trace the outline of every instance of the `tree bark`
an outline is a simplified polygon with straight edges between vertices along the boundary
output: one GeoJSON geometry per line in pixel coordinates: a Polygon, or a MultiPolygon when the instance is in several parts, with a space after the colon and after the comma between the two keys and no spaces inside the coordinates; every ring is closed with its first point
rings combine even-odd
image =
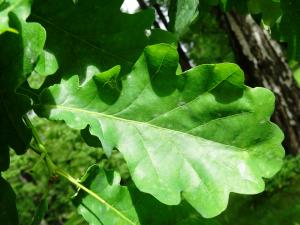
{"type": "Polygon", "coordinates": [[[250,15],[240,15],[234,12],[229,12],[227,13],[219,13],[219,17],[221,24],[229,34],[236,57],[238,63],[245,72],[246,76],[246,81],[249,86],[263,86],[273,91],[276,96],[276,108],[272,120],[279,125],[285,134],[284,146],[287,153],[296,154],[300,153],[300,92],[294,81],[292,73],[286,61],[286,59],[278,43],[274,41],[270,38],[269,34],[262,30],[258,24],[254,21],[250,15]]]}

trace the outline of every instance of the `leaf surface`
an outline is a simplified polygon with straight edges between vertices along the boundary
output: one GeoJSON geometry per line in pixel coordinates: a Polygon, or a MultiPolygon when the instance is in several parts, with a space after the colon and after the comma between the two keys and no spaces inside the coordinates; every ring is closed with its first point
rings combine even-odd
{"type": "MultiPolygon", "coordinates": [[[[30,0],[24,0],[22,1],[7,1],[15,7],[9,12],[9,21],[10,27],[17,31],[17,33],[6,32],[0,35],[0,47],[1,51],[0,60],[0,129],[0,171],[6,170],[9,165],[9,147],[13,148],[18,155],[24,153],[31,139],[31,132],[26,126],[22,120],[22,116],[31,108],[31,104],[29,98],[24,95],[16,93],[16,89],[25,81],[28,75],[32,72],[39,55],[42,51],[46,36],[44,29],[39,24],[25,22],[30,12],[30,0]]],[[[3,15],[0,15],[0,20],[3,19],[3,15]]]]}
{"type": "Polygon", "coordinates": [[[28,2],[30,1],[22,0],[6,0],[0,2],[0,35],[6,32],[10,32],[17,33],[19,32],[14,28],[9,25],[9,13],[13,12],[17,10],[22,13],[27,14],[27,9],[26,4],[30,3],[28,2]]]}
{"type": "Polygon", "coordinates": [[[300,2],[296,0],[283,0],[285,1],[281,1],[282,15],[281,19],[277,22],[276,26],[273,27],[274,36],[275,38],[288,43],[288,54],[290,58],[299,61],[300,59],[300,30],[299,26],[300,16],[300,2]]]}
{"type": "MultiPolygon", "coordinates": [[[[280,168],[284,151],[281,145],[283,135],[277,126],[269,121],[274,108],[274,95],[268,90],[261,88],[250,88],[243,85],[243,73],[237,65],[231,64],[204,65],[196,67],[180,75],[176,75],[178,64],[178,55],[175,48],[166,44],[148,46],[131,72],[122,79],[122,88],[112,86],[99,80],[100,74],[80,86],[78,76],[74,76],[44,91],[35,109],[39,115],[55,120],[64,120],[72,128],[83,129],[89,125],[90,133],[99,138],[105,151],[109,155],[114,147],[120,150],[126,161],[135,185],[142,191],[151,194],[163,203],[173,205],[179,204],[182,197],[205,217],[214,217],[226,208],[230,192],[253,194],[263,191],[264,187],[263,177],[267,178],[273,176],[280,168]]],[[[104,72],[105,77],[114,70],[104,72]]]]}
{"type": "Polygon", "coordinates": [[[280,3],[279,1],[269,0],[250,0],[252,1],[248,1],[248,8],[250,13],[255,14],[261,14],[264,23],[271,26],[274,25],[275,21],[280,17],[282,13],[280,3]]]}
{"type": "Polygon", "coordinates": [[[216,223],[203,219],[194,209],[185,202],[178,206],[168,206],[161,203],[150,195],[141,192],[131,183],[126,186],[121,186],[120,183],[121,179],[118,173],[107,172],[95,165],[90,168],[82,179],[84,185],[88,187],[97,194],[103,198],[106,202],[110,204],[132,222],[131,223],[123,219],[102,204],[96,201],[94,197],[87,195],[80,191],[78,192],[73,201],[79,212],[89,224],[98,225],[116,225],[120,224],[125,225],[129,224],[144,225],[209,225],[216,225],[216,223]]]}
{"type": "Polygon", "coordinates": [[[180,35],[184,33],[190,23],[197,17],[198,13],[198,8],[199,0],[175,0],[171,2],[169,13],[171,24],[170,29],[171,27],[171,30],[179,34],[180,35]]]}
{"type": "Polygon", "coordinates": [[[18,215],[16,207],[16,197],[14,192],[9,183],[0,176],[0,219],[1,223],[2,223],[6,225],[18,225],[18,215]]]}
{"type": "Polygon", "coordinates": [[[123,71],[128,71],[139,56],[149,41],[145,34],[145,30],[150,28],[154,20],[154,12],[151,10],[147,10],[131,15],[121,12],[120,7],[123,0],[89,0],[79,1],[75,4],[69,0],[35,0],[33,6],[33,11],[31,15],[30,20],[41,23],[47,32],[46,50],[54,54],[58,61],[59,67],[57,74],[62,75],[67,75],[78,74],[83,80],[87,74],[87,77],[92,67],[96,67],[100,71],[106,70],[117,64],[121,64],[123,71]]]}

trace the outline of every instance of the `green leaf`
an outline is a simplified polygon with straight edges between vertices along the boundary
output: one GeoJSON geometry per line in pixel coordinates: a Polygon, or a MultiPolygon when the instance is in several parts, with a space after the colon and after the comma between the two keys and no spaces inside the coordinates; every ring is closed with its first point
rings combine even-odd
{"type": "Polygon", "coordinates": [[[198,13],[198,8],[199,0],[172,0],[171,3],[169,13],[170,21],[171,21],[169,29],[174,32],[175,32],[179,35],[182,35],[186,30],[192,21],[197,17],[198,13]]]}
{"type": "Polygon", "coordinates": [[[6,170],[9,165],[9,147],[13,148],[17,154],[23,154],[25,151],[31,139],[31,131],[27,127],[22,120],[22,116],[31,108],[31,104],[29,98],[21,94],[16,93],[16,89],[23,83],[33,70],[39,55],[42,51],[46,36],[44,29],[39,24],[26,22],[26,19],[30,12],[30,0],[24,0],[19,3],[19,7],[15,7],[9,14],[9,23],[12,28],[18,31],[18,34],[7,32],[0,35],[0,47],[1,51],[0,60],[0,128],[0,171],[6,170]]]}
{"type": "Polygon", "coordinates": [[[23,154],[27,148],[29,143],[31,139],[31,132],[29,128],[23,123],[22,117],[25,113],[29,111],[31,107],[30,100],[25,96],[11,92],[3,92],[0,96],[0,135],[0,171],[8,170],[9,164],[9,147],[13,148],[17,154],[23,154]]]}
{"type": "Polygon", "coordinates": [[[276,26],[273,27],[273,35],[275,38],[288,43],[288,54],[290,58],[296,60],[300,61],[300,30],[298,22],[300,19],[300,2],[296,0],[283,0],[282,2],[281,0],[282,15],[281,19],[277,22],[276,26]]]}
{"type": "Polygon", "coordinates": [[[280,4],[280,2],[276,2],[272,0],[250,0],[252,1],[248,1],[248,5],[249,11],[253,14],[262,14],[262,18],[264,23],[272,26],[275,22],[281,15],[282,14],[280,4]]]}
{"type": "MultiPolygon", "coordinates": [[[[282,15],[280,3],[272,0],[250,0],[246,1],[234,0],[180,0],[175,0],[171,2],[169,9],[170,25],[169,29],[179,35],[181,35],[186,31],[188,27],[198,15],[198,7],[201,12],[205,11],[209,11],[211,6],[219,5],[225,11],[236,10],[240,13],[244,14],[248,13],[255,14],[261,14],[264,24],[271,26],[274,25],[275,21],[282,15]]],[[[200,16],[202,16],[200,12],[200,16]]]]}
{"type": "Polygon", "coordinates": [[[126,186],[121,186],[120,183],[121,179],[118,173],[107,172],[95,165],[91,167],[83,178],[83,184],[100,196],[108,203],[112,205],[129,220],[133,222],[131,223],[125,220],[96,200],[95,198],[80,191],[75,197],[73,201],[79,212],[89,224],[98,225],[125,225],[129,224],[160,225],[194,225],[192,224],[211,225],[216,224],[204,219],[190,206],[185,202],[178,206],[168,206],[161,203],[151,196],[151,195],[140,192],[132,183],[126,186]]]}
{"type": "Polygon", "coordinates": [[[297,68],[297,69],[293,71],[294,78],[299,88],[300,86],[300,68],[297,68]]]}
{"type": "Polygon", "coordinates": [[[1,50],[0,61],[0,67],[1,71],[0,78],[0,82],[1,90],[11,90],[17,87],[26,80],[27,76],[31,73],[42,50],[45,42],[46,36],[45,30],[41,26],[40,24],[34,23],[30,23],[26,22],[26,18],[27,18],[30,12],[30,0],[23,0],[21,5],[13,10],[10,14],[9,18],[10,26],[14,29],[18,31],[18,34],[12,33],[5,33],[0,36],[0,46],[1,50]],[[12,67],[12,62],[14,63],[12,67]]]}
{"type": "Polygon", "coordinates": [[[205,217],[214,217],[226,208],[230,192],[253,194],[263,191],[264,187],[263,177],[268,178],[274,175],[280,168],[284,151],[281,145],[283,135],[279,128],[269,121],[274,108],[274,94],[263,88],[250,88],[243,85],[243,73],[237,65],[231,64],[204,65],[196,67],[180,75],[176,75],[178,64],[178,55],[175,47],[165,44],[148,46],[129,74],[122,81],[122,90],[112,90],[95,79],[91,79],[80,86],[78,76],[74,76],[44,91],[35,109],[39,115],[55,120],[64,120],[71,128],[82,129],[89,125],[91,134],[99,138],[105,151],[109,155],[114,147],[123,154],[134,182],[138,189],[151,194],[163,203],[171,205],[179,204],[182,197],[205,217]]]}
{"type": "Polygon", "coordinates": [[[15,194],[13,190],[7,181],[3,179],[0,174],[0,220],[2,224],[9,225],[17,225],[19,224],[18,219],[18,213],[16,207],[16,198],[15,194]]]}
{"type": "Polygon", "coordinates": [[[9,32],[18,33],[18,31],[9,25],[9,14],[18,8],[22,10],[24,12],[22,13],[27,13],[26,7],[20,7],[24,5],[25,5],[30,1],[22,0],[5,0],[0,2],[0,35],[6,32],[9,32]]]}
{"type": "Polygon", "coordinates": [[[175,46],[177,46],[178,39],[177,38],[173,33],[167,32],[167,31],[156,28],[156,29],[151,30],[151,34],[149,42],[149,44],[165,43],[172,44],[175,46]]]}
{"type": "Polygon", "coordinates": [[[221,8],[226,11],[233,10],[233,9],[238,11],[240,13],[244,14],[248,13],[248,1],[231,0],[220,0],[219,5],[220,3],[221,8]]]}
{"type": "Polygon", "coordinates": [[[39,59],[35,68],[35,72],[40,75],[43,76],[47,76],[53,74],[57,71],[58,67],[58,64],[56,59],[54,55],[47,51],[43,51],[41,55],[40,53],[39,59]]]}
{"type": "Polygon", "coordinates": [[[47,77],[48,76],[54,74],[58,69],[58,63],[54,55],[51,53],[45,50],[40,54],[40,55],[37,63],[33,71],[27,81],[30,87],[34,89],[39,89],[42,85],[47,77]]]}
{"type": "Polygon", "coordinates": [[[149,29],[154,20],[154,14],[153,10],[146,10],[132,15],[121,13],[120,8],[122,0],[82,0],[75,4],[69,0],[35,0],[33,6],[33,11],[31,15],[30,20],[41,23],[45,28],[47,32],[46,50],[54,54],[58,61],[59,67],[57,74],[62,75],[67,75],[78,74],[83,80],[91,67],[96,67],[99,71],[104,71],[116,65],[121,65],[122,71],[128,71],[142,52],[144,48],[148,43],[148,39],[145,34],[145,30],[149,29]]]}

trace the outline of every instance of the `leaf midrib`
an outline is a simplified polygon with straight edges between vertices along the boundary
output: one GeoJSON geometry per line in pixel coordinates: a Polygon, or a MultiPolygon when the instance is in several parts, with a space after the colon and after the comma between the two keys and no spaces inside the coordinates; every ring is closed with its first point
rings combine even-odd
{"type": "MultiPolygon", "coordinates": [[[[106,114],[94,111],[91,111],[83,109],[66,106],[60,105],[56,105],[44,104],[46,105],[37,104],[36,106],[43,108],[57,109],[61,109],[66,111],[75,112],[79,112],[92,115],[95,117],[105,117],[114,120],[121,121],[127,123],[137,124],[152,127],[159,130],[164,130],[170,132],[174,132],[182,134],[180,135],[189,136],[195,138],[201,139],[206,142],[211,142],[230,147],[232,148],[233,147],[240,150],[245,151],[247,150],[245,149],[237,146],[231,145],[226,144],[211,140],[204,138],[203,137],[194,135],[190,133],[185,133],[179,130],[174,130],[167,128],[158,126],[153,124],[140,121],[132,120],[127,119],[106,114]]],[[[214,119],[207,122],[198,126],[198,127],[206,125],[206,124],[216,120],[228,118],[234,116],[239,116],[245,114],[252,114],[255,112],[250,111],[248,112],[242,112],[219,118],[214,119]]]]}

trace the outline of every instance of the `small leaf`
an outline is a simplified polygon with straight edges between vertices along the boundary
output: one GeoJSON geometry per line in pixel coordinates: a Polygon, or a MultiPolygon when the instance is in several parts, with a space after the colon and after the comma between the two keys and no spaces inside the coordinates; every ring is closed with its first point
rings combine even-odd
{"type": "Polygon", "coordinates": [[[120,72],[121,68],[118,64],[117,66],[114,67],[109,70],[106,71],[101,73],[97,74],[94,75],[94,79],[95,79],[100,82],[104,84],[105,84],[111,81],[112,80],[117,78],[120,72]]]}
{"type": "MultiPolygon", "coordinates": [[[[25,4],[29,1],[21,0],[8,0],[4,1],[1,1],[0,4],[0,35],[6,32],[18,33],[18,31],[14,28],[9,26],[9,13],[13,11],[17,8],[21,6],[20,5],[25,3],[25,4]]],[[[22,8],[25,9],[25,14],[26,12],[26,7],[22,8]]]]}
{"type": "Polygon", "coordinates": [[[58,67],[58,64],[56,59],[54,55],[49,52],[44,50],[40,55],[36,66],[35,68],[35,72],[42,76],[47,76],[53,74],[57,71],[58,67]]]}
{"type": "Polygon", "coordinates": [[[83,184],[88,187],[102,198],[130,220],[133,223],[129,223],[117,215],[94,198],[80,191],[75,197],[73,201],[79,212],[89,224],[98,225],[115,225],[119,224],[125,225],[129,224],[144,225],[190,225],[197,224],[206,225],[213,224],[203,218],[190,206],[185,202],[178,206],[168,206],[161,203],[150,195],[140,192],[132,183],[127,186],[120,186],[120,175],[117,173],[107,172],[95,165],[88,170],[84,178],[83,184]]]}
{"type": "Polygon", "coordinates": [[[33,71],[27,81],[30,87],[34,89],[39,89],[43,84],[48,75],[51,75],[55,73],[58,69],[58,63],[54,55],[48,51],[44,50],[40,55],[37,63],[33,71]]]}
{"type": "Polygon", "coordinates": [[[170,2],[172,3],[171,4],[169,12],[170,22],[171,20],[170,26],[170,30],[175,32],[180,35],[182,35],[187,29],[191,22],[197,17],[198,13],[198,8],[199,0],[174,0],[170,2]]]}
{"type": "Polygon", "coordinates": [[[45,90],[40,97],[40,103],[35,106],[35,111],[40,115],[53,120],[64,120],[72,128],[83,129],[89,125],[90,133],[99,138],[108,156],[115,147],[123,154],[134,182],[139,190],[151,194],[163,203],[171,205],[179,204],[182,197],[205,217],[214,217],[226,208],[230,192],[254,194],[264,190],[264,179],[273,176],[281,167],[284,151],[281,145],[283,135],[279,128],[269,121],[274,108],[274,95],[265,88],[250,88],[243,85],[243,73],[237,65],[231,64],[204,65],[196,67],[177,76],[178,56],[175,46],[164,44],[147,47],[133,69],[122,81],[122,89],[118,98],[113,101],[106,89],[93,78],[80,86],[78,76],[74,76],[45,90]]]}

